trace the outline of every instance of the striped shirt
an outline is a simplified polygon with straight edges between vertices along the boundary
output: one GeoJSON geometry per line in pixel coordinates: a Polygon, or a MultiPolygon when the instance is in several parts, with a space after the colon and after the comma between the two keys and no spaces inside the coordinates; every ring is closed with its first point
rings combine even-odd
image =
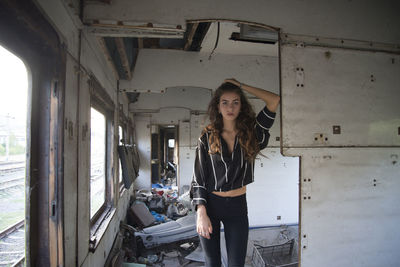
{"type": "MultiPolygon", "coordinates": [[[[192,200],[192,204],[196,206],[200,204],[206,205],[207,201],[207,194],[214,191],[228,191],[242,187],[254,181],[254,161],[249,161],[245,159],[244,151],[238,142],[238,137],[236,136],[232,153],[229,152],[228,146],[224,139],[220,136],[221,148],[222,153],[209,154],[209,132],[205,132],[200,136],[196,150],[193,174],[191,185],[190,196],[192,200]]],[[[273,123],[275,118],[275,113],[268,110],[266,106],[259,113],[256,118],[256,122],[254,126],[260,150],[264,149],[267,146],[270,135],[269,130],[273,123]]]]}

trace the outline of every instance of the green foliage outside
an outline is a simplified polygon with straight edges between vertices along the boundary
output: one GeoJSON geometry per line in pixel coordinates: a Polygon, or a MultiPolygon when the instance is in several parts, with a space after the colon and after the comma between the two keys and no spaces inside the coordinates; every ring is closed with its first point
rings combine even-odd
{"type": "Polygon", "coordinates": [[[12,225],[24,219],[24,212],[23,210],[21,211],[7,212],[6,214],[2,214],[0,217],[1,218],[0,223],[0,231],[2,231],[6,229],[12,225]]]}
{"type": "Polygon", "coordinates": [[[5,144],[0,144],[0,156],[5,156],[6,153],[5,144]]]}
{"type": "MultiPolygon", "coordinates": [[[[17,155],[24,154],[25,152],[25,147],[19,144],[18,143],[16,138],[14,134],[11,134],[9,137],[9,155],[17,155]]],[[[0,145],[0,156],[5,156],[6,154],[6,145],[7,144],[3,143],[1,144],[0,145]]]]}

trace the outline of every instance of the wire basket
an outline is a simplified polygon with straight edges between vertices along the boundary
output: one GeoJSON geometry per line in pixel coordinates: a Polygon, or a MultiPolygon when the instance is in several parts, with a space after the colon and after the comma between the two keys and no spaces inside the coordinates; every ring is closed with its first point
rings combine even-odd
{"type": "Polygon", "coordinates": [[[252,264],[255,267],[298,267],[298,262],[297,255],[293,255],[293,252],[295,240],[292,239],[283,244],[277,245],[264,246],[258,245],[253,245],[252,264]]]}

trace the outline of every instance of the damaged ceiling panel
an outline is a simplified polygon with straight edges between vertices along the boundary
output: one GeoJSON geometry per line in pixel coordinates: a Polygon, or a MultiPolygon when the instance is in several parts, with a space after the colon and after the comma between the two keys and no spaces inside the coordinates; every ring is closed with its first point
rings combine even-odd
{"type": "Polygon", "coordinates": [[[119,37],[118,34],[109,34],[112,36],[108,36],[105,33],[99,34],[99,32],[92,29],[93,33],[100,35],[100,42],[103,42],[107,53],[109,54],[110,60],[113,68],[118,75],[118,79],[130,80],[132,75],[139,49],[168,49],[192,51],[200,51],[202,42],[209,28],[211,23],[207,22],[201,23],[188,24],[187,30],[184,35],[178,37],[174,36],[170,36],[163,38],[149,37],[144,33],[137,33],[135,37],[129,36],[123,36],[122,32],[119,37]]]}
{"type": "MultiPolygon", "coordinates": [[[[144,24],[121,22],[110,24],[106,21],[93,20],[87,23],[89,31],[96,35],[103,50],[109,64],[115,75],[117,80],[122,80],[131,81],[140,49],[163,49],[201,52],[213,54],[214,53],[238,55],[259,55],[273,57],[278,57],[278,30],[267,26],[236,21],[218,20],[210,20],[188,21],[184,30],[180,25],[174,27],[159,25],[155,26],[151,23],[144,24]]],[[[131,93],[127,94],[130,103],[137,102],[138,93],[131,93]]]]}
{"type": "Polygon", "coordinates": [[[137,38],[108,37],[104,37],[104,41],[109,54],[116,69],[120,78],[123,79],[130,80],[132,76],[132,71],[138,52],[138,42],[137,38]]]}
{"type": "Polygon", "coordinates": [[[137,56],[140,49],[168,49],[190,51],[200,51],[208,53],[214,51],[218,53],[242,55],[263,55],[276,57],[278,54],[278,34],[276,30],[263,27],[234,22],[225,21],[217,22],[208,21],[204,22],[198,22],[188,23],[184,34],[180,34],[182,30],[177,28],[174,36],[173,29],[169,29],[167,35],[163,35],[158,28],[152,28],[151,23],[144,27],[133,27],[120,25],[120,30],[103,28],[104,31],[98,32],[98,24],[93,24],[92,32],[101,36],[104,42],[110,56],[113,66],[118,74],[119,79],[129,80],[131,79],[137,56]],[[125,36],[122,30],[123,29],[132,31],[129,35],[125,36]],[[106,32],[113,30],[115,32],[109,32],[108,37],[106,32]]]}
{"type": "Polygon", "coordinates": [[[278,55],[278,31],[274,29],[270,29],[263,27],[250,25],[242,23],[236,22],[223,21],[212,23],[204,38],[201,51],[203,52],[210,53],[215,49],[215,53],[242,55],[259,55],[277,57],[278,55]],[[218,46],[215,45],[218,38],[218,46]]]}

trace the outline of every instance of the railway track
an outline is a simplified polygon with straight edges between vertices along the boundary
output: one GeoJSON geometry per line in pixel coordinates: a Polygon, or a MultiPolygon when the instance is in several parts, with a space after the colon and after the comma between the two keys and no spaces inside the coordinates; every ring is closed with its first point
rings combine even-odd
{"type": "Polygon", "coordinates": [[[25,237],[24,220],[22,220],[9,227],[0,233],[0,267],[11,266],[24,266],[25,252],[25,237]]]}
{"type": "Polygon", "coordinates": [[[18,178],[9,179],[5,181],[0,181],[0,195],[3,193],[13,189],[18,188],[19,189],[24,187],[24,182],[25,184],[24,177],[16,177],[18,178]]]}
{"type": "Polygon", "coordinates": [[[19,161],[15,162],[0,162],[0,176],[3,176],[8,174],[11,173],[17,172],[25,169],[25,162],[23,161],[19,161]]]}
{"type": "Polygon", "coordinates": [[[2,197],[2,195],[9,193],[13,194],[15,190],[19,190],[23,189],[25,182],[25,162],[21,161],[15,162],[0,162],[0,200],[2,197]]]}
{"type": "MultiPolygon", "coordinates": [[[[0,205],[1,219],[6,221],[10,220],[16,222],[12,219],[19,217],[14,214],[16,213],[21,213],[22,217],[24,212],[23,201],[24,197],[25,173],[25,161],[15,161],[13,162],[0,162],[0,205]],[[9,203],[13,203],[11,207],[9,203]]],[[[24,220],[21,220],[16,223],[7,227],[3,224],[1,228],[8,227],[0,233],[0,267],[20,266],[24,266],[25,256],[25,237],[24,220]]]]}

